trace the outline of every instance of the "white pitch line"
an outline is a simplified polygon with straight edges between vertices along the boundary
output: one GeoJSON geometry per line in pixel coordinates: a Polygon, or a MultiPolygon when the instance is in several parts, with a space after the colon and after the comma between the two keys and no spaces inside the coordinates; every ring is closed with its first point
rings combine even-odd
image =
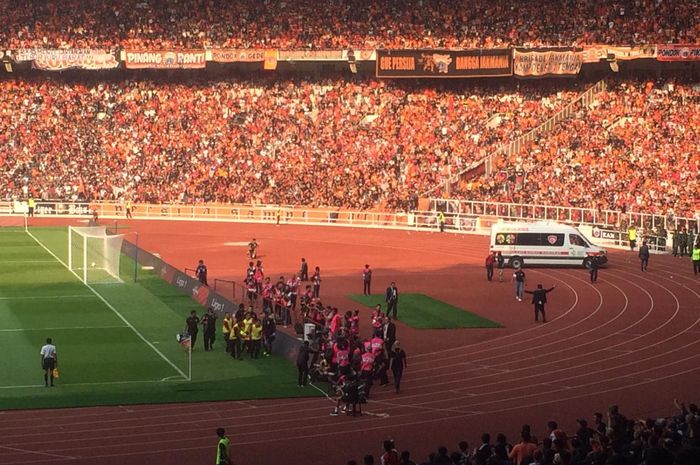
{"type": "MultiPolygon", "coordinates": [[[[160,383],[164,381],[160,380],[132,380],[130,381],[109,381],[101,382],[79,383],[58,383],[58,387],[81,386],[122,385],[127,384],[150,383],[160,383]]],[[[0,386],[0,389],[16,389],[39,388],[45,388],[45,384],[37,384],[33,385],[14,385],[0,386]]]]}
{"type": "MultiPolygon", "coordinates": [[[[149,341],[113,306],[100,294],[91,286],[87,283],[83,283],[86,287],[106,305],[110,309],[146,344],[154,351],[165,361],[179,373],[183,378],[187,379],[188,377],[180,368],[171,361],[149,341]]],[[[55,259],[60,263],[82,282],[79,276],[67,265],[40,241],[30,232],[27,229],[26,233],[35,240],[37,244],[45,250],[55,259]]]]}
{"type": "Polygon", "coordinates": [[[48,453],[44,452],[28,450],[27,449],[17,448],[6,446],[0,445],[0,448],[5,449],[11,451],[24,453],[29,454],[33,454],[50,457],[62,459],[74,460],[76,457],[64,455],[48,453]]]}
{"type": "Polygon", "coordinates": [[[95,298],[95,296],[90,294],[78,294],[76,295],[64,295],[42,296],[16,296],[14,297],[10,296],[6,296],[0,297],[0,300],[34,300],[51,299],[49,300],[58,299],[83,298],[95,298]]]}
{"type": "Polygon", "coordinates": [[[53,260],[2,260],[3,265],[4,264],[9,263],[20,263],[20,264],[24,263],[28,264],[37,263],[57,263],[53,260]]]}
{"type": "Polygon", "coordinates": [[[42,328],[26,328],[4,329],[0,329],[0,332],[13,332],[36,331],[51,331],[72,330],[77,329],[82,330],[105,329],[128,328],[128,326],[122,325],[114,325],[110,326],[82,326],[64,327],[42,328]]]}

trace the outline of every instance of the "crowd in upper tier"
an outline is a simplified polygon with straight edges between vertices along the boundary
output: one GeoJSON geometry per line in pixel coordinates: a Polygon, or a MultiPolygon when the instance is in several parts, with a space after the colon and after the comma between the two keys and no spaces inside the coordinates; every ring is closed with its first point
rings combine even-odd
{"type": "Polygon", "coordinates": [[[551,133],[543,133],[518,154],[498,159],[497,175],[474,182],[462,182],[462,193],[465,197],[522,203],[587,207],[602,209],[678,215],[689,217],[700,210],[697,193],[700,189],[700,85],[670,81],[637,81],[615,82],[588,107],[582,107],[577,114],[561,123],[551,133]]]}
{"type": "Polygon", "coordinates": [[[4,49],[32,47],[53,48],[179,47],[213,47],[301,49],[312,48],[371,48],[474,47],[607,44],[622,45],[669,43],[698,43],[700,39],[700,3],[695,0],[617,0],[608,2],[579,0],[512,1],[508,0],[396,0],[380,2],[369,0],[296,0],[292,1],[252,0],[66,0],[29,1],[25,0],[1,0],[0,11],[4,26],[0,31],[0,46],[4,49]]]}
{"type": "MultiPolygon", "coordinates": [[[[84,200],[127,200],[159,203],[228,202],[399,209],[415,209],[417,197],[538,125],[575,100],[590,84],[573,82],[469,83],[429,84],[367,80],[251,80],[172,82],[124,80],[91,82],[32,78],[0,82],[0,199],[25,198],[84,200]]],[[[598,95],[592,105],[537,138],[517,155],[497,157],[493,174],[477,179],[464,178],[450,194],[465,198],[649,212],[691,217],[699,208],[696,192],[700,192],[700,87],[695,82],[622,80],[610,82],[606,91],[598,95]]]]}

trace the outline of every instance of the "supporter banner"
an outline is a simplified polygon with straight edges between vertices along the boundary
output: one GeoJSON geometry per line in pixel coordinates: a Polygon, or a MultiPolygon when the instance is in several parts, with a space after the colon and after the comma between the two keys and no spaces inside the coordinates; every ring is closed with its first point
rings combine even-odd
{"type": "Polygon", "coordinates": [[[276,70],[278,62],[278,50],[265,50],[264,57],[264,70],[276,70]]]}
{"type": "Polygon", "coordinates": [[[149,50],[124,50],[124,59],[126,68],[131,69],[187,69],[204,68],[206,64],[206,52],[202,50],[158,51],[149,50]]]}
{"type": "Polygon", "coordinates": [[[17,62],[26,62],[31,61],[34,68],[45,70],[64,70],[74,68],[90,70],[107,69],[112,69],[117,68],[119,64],[114,54],[107,51],[88,49],[19,49],[12,52],[13,59],[17,62]]]}
{"type": "MultiPolygon", "coordinates": [[[[357,50],[353,50],[354,55],[356,61],[375,61],[377,56],[376,50],[370,49],[361,49],[357,50]]],[[[348,59],[348,54],[349,50],[342,50],[342,60],[344,61],[348,59]]]]}
{"type": "Polygon", "coordinates": [[[447,78],[501,76],[512,76],[512,61],[510,49],[437,50],[427,49],[421,50],[377,50],[376,69],[376,76],[382,78],[396,77],[403,78],[413,78],[428,77],[447,78]]]}
{"type": "Polygon", "coordinates": [[[657,61],[700,61],[700,45],[657,45],[657,61]]]}
{"type": "Polygon", "coordinates": [[[657,45],[647,45],[635,47],[621,46],[591,45],[584,47],[583,55],[584,57],[584,63],[595,63],[608,58],[608,54],[614,54],[616,60],[625,61],[639,59],[653,59],[657,57],[657,45]]]}
{"type": "Polygon", "coordinates": [[[263,62],[265,57],[265,51],[260,49],[212,49],[207,51],[208,55],[206,60],[210,61],[224,63],[249,62],[263,62]]]}
{"type": "Polygon", "coordinates": [[[279,53],[278,60],[287,61],[343,61],[343,50],[280,50],[279,53]]]}
{"type": "Polygon", "coordinates": [[[583,53],[569,49],[542,50],[513,49],[513,71],[515,76],[524,77],[540,77],[558,75],[576,75],[580,72],[583,62],[583,53]]]}

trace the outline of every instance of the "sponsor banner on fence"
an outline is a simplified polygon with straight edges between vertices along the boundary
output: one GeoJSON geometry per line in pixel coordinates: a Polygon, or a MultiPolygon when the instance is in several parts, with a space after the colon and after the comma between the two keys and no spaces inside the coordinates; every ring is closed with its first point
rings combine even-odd
{"type": "Polygon", "coordinates": [[[282,61],[343,61],[343,50],[280,50],[279,53],[278,59],[282,61]]]}
{"type": "Polygon", "coordinates": [[[700,45],[657,45],[657,61],[700,61],[700,45]]]}
{"type": "Polygon", "coordinates": [[[108,51],[88,49],[19,49],[12,52],[11,55],[15,62],[26,62],[31,61],[34,68],[45,70],[64,70],[74,68],[92,70],[117,68],[119,64],[114,54],[108,51]]]}
{"type": "Polygon", "coordinates": [[[469,50],[427,49],[417,50],[377,50],[376,71],[376,76],[382,78],[395,77],[416,78],[427,77],[450,78],[496,76],[512,76],[512,64],[511,53],[509,49],[477,49],[469,50]]]}
{"type": "Polygon", "coordinates": [[[513,71],[515,76],[526,77],[538,77],[562,75],[576,75],[579,73],[583,63],[583,53],[572,49],[558,49],[554,50],[540,49],[531,50],[523,49],[513,49],[513,71]]]}
{"type": "Polygon", "coordinates": [[[616,60],[625,61],[639,59],[653,59],[657,57],[657,49],[656,45],[633,46],[634,47],[624,46],[589,45],[591,46],[585,46],[583,51],[584,63],[595,63],[608,58],[608,54],[613,54],[616,60]]]}
{"type": "Polygon", "coordinates": [[[204,68],[206,64],[206,52],[203,50],[182,50],[176,51],[154,50],[130,50],[126,49],[123,54],[123,58],[127,69],[146,69],[150,68],[157,69],[187,69],[204,68]]]}
{"type": "Polygon", "coordinates": [[[90,204],[86,203],[72,203],[40,202],[36,202],[35,213],[41,215],[74,215],[79,216],[91,214],[90,204]]]}
{"type": "Polygon", "coordinates": [[[207,51],[207,60],[210,61],[224,63],[228,63],[263,62],[265,57],[265,50],[259,49],[211,49],[207,51]]]}

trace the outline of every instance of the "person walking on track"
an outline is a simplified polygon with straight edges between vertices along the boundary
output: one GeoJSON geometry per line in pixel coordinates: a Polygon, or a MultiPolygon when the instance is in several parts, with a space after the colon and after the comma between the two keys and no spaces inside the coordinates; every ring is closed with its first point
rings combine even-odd
{"type": "Polygon", "coordinates": [[[647,271],[650,254],[649,247],[646,240],[644,240],[639,250],[638,255],[640,262],[641,270],[642,272],[647,271]]]}
{"type": "Polygon", "coordinates": [[[512,279],[515,283],[515,294],[516,300],[522,302],[523,292],[526,281],[526,277],[524,272],[521,268],[517,268],[513,275],[512,279]]]}
{"type": "Polygon", "coordinates": [[[590,267],[589,271],[590,275],[590,281],[591,283],[595,283],[597,282],[598,272],[600,264],[598,256],[592,256],[590,262],[590,267]]]}
{"type": "Polygon", "coordinates": [[[493,252],[487,256],[485,260],[486,275],[488,282],[492,281],[494,272],[494,267],[496,260],[496,252],[493,252]]]}
{"type": "Polygon", "coordinates": [[[496,263],[497,265],[499,282],[503,282],[503,271],[505,267],[505,259],[502,254],[503,253],[499,251],[497,254],[496,259],[496,263]]]}
{"type": "Polygon", "coordinates": [[[231,459],[230,454],[230,440],[225,435],[225,428],[217,428],[216,433],[218,437],[216,456],[216,465],[234,465],[231,459]]]}
{"type": "Polygon", "coordinates": [[[539,321],[538,317],[540,312],[542,316],[542,322],[546,324],[545,306],[547,299],[547,294],[556,288],[554,286],[548,289],[544,289],[542,284],[538,284],[536,291],[524,291],[527,293],[532,295],[532,302],[534,305],[535,321],[539,321]]]}

